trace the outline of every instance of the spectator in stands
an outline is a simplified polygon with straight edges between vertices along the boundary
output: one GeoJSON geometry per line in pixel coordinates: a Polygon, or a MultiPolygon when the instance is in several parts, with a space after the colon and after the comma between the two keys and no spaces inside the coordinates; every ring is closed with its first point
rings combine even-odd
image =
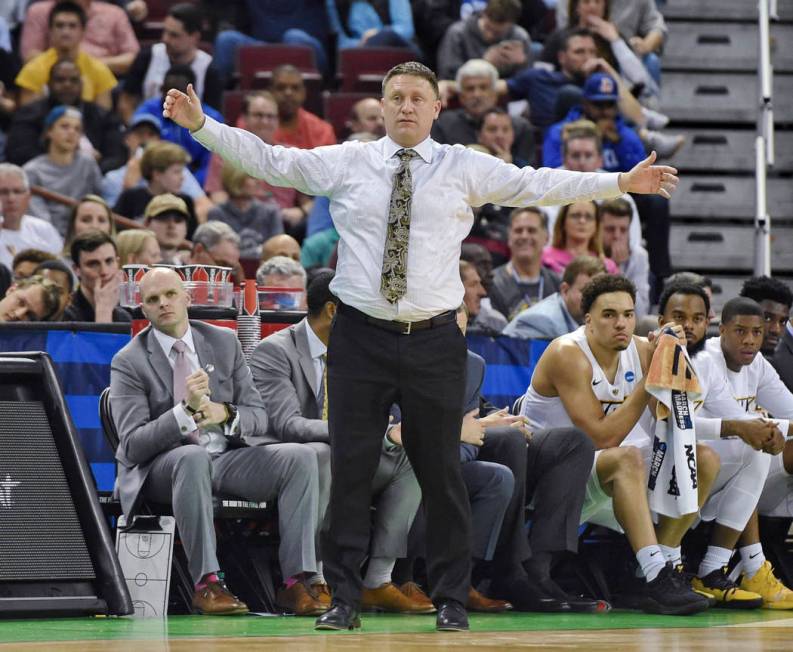
{"type": "Polygon", "coordinates": [[[156,234],[162,257],[161,263],[179,265],[183,262],[180,256],[180,252],[187,236],[189,215],[188,206],[182,197],[169,193],[163,193],[152,198],[146,206],[144,212],[144,226],[156,234]]]}
{"type": "Polygon", "coordinates": [[[602,259],[586,256],[579,256],[567,265],[562,276],[562,281],[558,291],[520,313],[503,330],[502,335],[524,339],[552,339],[576,330],[583,321],[584,314],[581,308],[581,298],[583,289],[591,279],[606,272],[602,259]]]}
{"type": "MultiPolygon", "coordinates": [[[[574,0],[569,3],[571,12],[570,27],[587,29],[592,33],[596,43],[598,57],[606,60],[614,69],[618,71],[635,93],[647,98],[657,96],[659,91],[658,86],[637,55],[621,35],[616,25],[609,20],[610,13],[609,0],[574,0]]],[[[540,60],[553,64],[557,62],[560,43],[564,37],[564,32],[568,27],[559,29],[548,37],[540,60]]]]}
{"type": "Polygon", "coordinates": [[[238,168],[230,165],[223,165],[222,178],[223,187],[230,199],[209,211],[208,217],[209,221],[218,220],[227,224],[240,236],[240,257],[247,259],[260,259],[263,242],[283,232],[283,224],[279,208],[272,203],[264,203],[255,198],[257,180],[238,168]]]}
{"type": "Polygon", "coordinates": [[[61,288],[52,281],[39,276],[32,276],[11,285],[5,295],[0,301],[0,322],[31,321],[48,321],[56,314],[59,309],[61,298],[61,288]]]}
{"type": "Polygon", "coordinates": [[[602,237],[604,254],[618,265],[619,273],[632,280],[636,290],[635,307],[635,313],[638,318],[645,316],[649,311],[649,259],[647,251],[642,246],[631,246],[629,237],[630,223],[633,217],[632,207],[625,199],[618,198],[605,201],[600,205],[602,228],[602,237]]]}
{"type": "MultiPolygon", "coordinates": [[[[96,194],[100,191],[101,172],[93,157],[85,155],[80,149],[80,142],[83,134],[82,115],[78,109],[61,105],[52,109],[47,115],[44,121],[44,136],[47,152],[34,158],[24,165],[31,185],[38,185],[51,192],[75,199],[91,193],[96,194]]],[[[65,234],[69,218],[70,206],[54,199],[46,199],[40,196],[34,196],[31,201],[31,209],[36,215],[49,220],[61,235],[65,234]]]]}
{"type": "Polygon", "coordinates": [[[285,4],[277,0],[244,0],[248,14],[246,22],[240,21],[234,30],[224,30],[219,32],[214,44],[215,62],[224,79],[228,80],[234,71],[236,62],[236,52],[240,46],[267,43],[282,43],[290,45],[302,45],[311,47],[314,52],[317,67],[324,75],[329,72],[328,57],[325,46],[329,34],[325,0],[298,0],[285,4]]]}
{"type": "Polygon", "coordinates": [[[13,257],[24,249],[40,249],[57,255],[63,247],[63,240],[57,231],[49,222],[27,213],[31,198],[28,176],[22,168],[9,163],[0,163],[0,207],[2,211],[2,220],[0,224],[0,264],[11,270],[13,257]]]}
{"type": "Polygon", "coordinates": [[[351,2],[347,0],[327,0],[326,5],[331,32],[336,35],[336,50],[366,47],[393,47],[412,49],[415,58],[421,58],[421,53],[414,41],[414,26],[410,0],[387,0],[387,2],[351,2]]]}
{"type": "Polygon", "coordinates": [[[585,255],[600,258],[604,263],[607,272],[611,274],[619,273],[615,262],[605,256],[603,248],[602,229],[602,217],[600,207],[595,201],[585,201],[562,206],[554,226],[551,244],[544,249],[542,257],[542,265],[560,275],[566,266],[576,257],[585,255]]]}
{"type": "Polygon", "coordinates": [[[740,296],[752,299],[758,303],[763,310],[765,323],[764,337],[761,348],[761,352],[766,359],[771,360],[786,329],[793,301],[793,293],[787,285],[774,278],[765,276],[751,278],[745,281],[740,292],[740,296]]]}
{"type": "MultiPolygon", "coordinates": [[[[86,53],[98,59],[108,66],[113,73],[120,76],[126,73],[141,48],[125,11],[112,3],[93,0],[76,0],[85,11],[87,20],[80,48],[86,53]]],[[[24,61],[28,61],[48,48],[48,17],[57,0],[45,0],[31,5],[26,15],[20,41],[21,54],[24,61]]]]}
{"type": "MultiPolygon", "coordinates": [[[[319,523],[323,520],[329,497],[330,483],[330,456],[327,414],[325,363],[327,344],[338,301],[329,289],[333,271],[319,273],[308,286],[308,314],[305,319],[262,340],[251,357],[250,364],[254,380],[270,416],[268,432],[282,441],[300,443],[315,451],[319,468],[320,512],[319,523]]],[[[374,515],[370,559],[364,581],[363,608],[403,613],[430,613],[435,609],[425,595],[422,600],[406,595],[392,583],[391,574],[396,558],[407,556],[407,537],[421,498],[421,492],[403,449],[391,443],[385,434],[378,469],[372,483],[376,511],[374,515]]],[[[322,575],[311,580],[313,589],[330,604],[330,596],[322,575]]]]}
{"type": "MultiPolygon", "coordinates": [[[[477,142],[482,120],[488,113],[497,107],[497,92],[498,72],[492,64],[482,59],[474,59],[466,62],[457,71],[456,82],[460,108],[442,111],[432,130],[432,138],[438,142],[453,144],[457,143],[468,145],[477,142]]],[[[511,124],[513,142],[509,148],[510,160],[520,167],[533,163],[535,157],[532,127],[523,117],[508,117],[511,124]]],[[[495,120],[503,122],[503,117],[495,120]]]]}
{"type": "Polygon", "coordinates": [[[449,27],[439,46],[437,60],[438,78],[443,79],[453,79],[461,65],[472,59],[485,59],[497,68],[501,77],[508,77],[529,64],[531,60],[531,39],[525,30],[515,24],[522,13],[519,0],[489,0],[483,11],[474,13],[466,19],[458,21],[449,27]]]}
{"type": "Polygon", "coordinates": [[[350,117],[346,125],[351,135],[354,134],[370,134],[378,138],[385,136],[385,125],[381,106],[379,100],[373,97],[359,100],[353,106],[350,113],[350,117]]]}
{"type": "Polygon", "coordinates": [[[116,238],[118,253],[121,267],[128,264],[139,264],[151,266],[158,263],[162,260],[162,256],[156,234],[148,229],[128,229],[119,234],[116,238]]]}
{"type": "Polygon", "coordinates": [[[646,155],[645,148],[636,132],[626,124],[618,109],[618,91],[616,79],[604,73],[594,73],[588,77],[584,85],[583,100],[580,107],[573,107],[564,119],[550,127],[545,134],[543,145],[543,166],[556,167],[562,165],[562,131],[565,124],[585,118],[596,124],[602,136],[604,169],[608,171],[628,171],[636,162],[644,159],[646,155]]]}
{"type": "MultiPolygon", "coordinates": [[[[115,205],[124,189],[145,186],[146,182],[141,173],[141,160],[144,152],[149,143],[161,141],[161,119],[155,115],[140,113],[133,117],[124,135],[124,142],[130,155],[125,160],[125,164],[106,173],[102,181],[102,196],[109,205],[115,205]]],[[[194,210],[198,220],[202,219],[214,205],[208,197],[190,170],[183,166],[183,180],[179,192],[193,201],[194,210]]]]}
{"type": "Polygon", "coordinates": [[[267,296],[260,299],[260,304],[263,309],[282,311],[287,310],[306,310],[306,299],[305,295],[307,275],[300,263],[284,256],[274,256],[261,264],[256,273],[257,285],[261,287],[278,288],[286,288],[294,291],[271,291],[267,296]]]}
{"type": "Polygon", "coordinates": [[[17,76],[16,83],[20,88],[20,104],[26,104],[40,98],[44,95],[52,66],[60,59],[67,59],[75,61],[82,75],[82,100],[93,102],[108,110],[112,109],[111,90],[117,85],[117,80],[106,64],[82,50],[81,45],[87,20],[85,12],[80,4],[66,0],[55,4],[49,14],[48,22],[50,47],[27,62],[17,76]]]}
{"type": "Polygon", "coordinates": [[[193,236],[193,248],[188,264],[196,264],[211,265],[231,268],[235,284],[239,285],[246,279],[240,263],[240,236],[228,224],[218,221],[212,221],[201,225],[197,228],[193,236]]]}
{"type": "Polygon", "coordinates": [[[104,200],[98,195],[90,194],[81,198],[71,209],[64,241],[64,254],[68,256],[72,240],[77,236],[88,231],[95,230],[101,231],[115,238],[116,234],[115,222],[110,208],[104,200]]]}
{"type": "MultiPolygon", "coordinates": [[[[237,123],[238,126],[254,134],[264,142],[276,145],[275,134],[279,127],[278,106],[274,96],[268,91],[257,90],[246,94],[243,99],[242,113],[237,123]]],[[[311,211],[313,200],[292,188],[273,186],[262,180],[256,180],[256,199],[266,203],[276,203],[282,210],[282,216],[292,223],[298,223],[311,211]]],[[[212,154],[204,187],[215,204],[221,204],[228,200],[228,194],[223,190],[221,176],[222,160],[217,154],[212,154]]],[[[380,111],[379,101],[376,101],[378,110],[380,111]]]]}
{"type": "MultiPolygon", "coordinates": [[[[204,17],[202,10],[196,4],[185,2],[172,5],[164,21],[161,41],[141,50],[136,57],[124,81],[119,108],[126,119],[141,102],[160,97],[167,73],[174,66],[188,66],[192,71],[195,90],[204,103],[212,107],[220,107],[223,87],[219,72],[213,65],[212,56],[199,48],[204,17]]],[[[154,115],[161,115],[160,110],[154,115]]]]}
{"type": "Polygon", "coordinates": [[[60,301],[58,309],[49,319],[51,321],[63,321],[63,317],[65,310],[70,303],[76,282],[75,276],[66,264],[61,260],[49,260],[41,263],[34,271],[34,275],[42,277],[55,283],[60,289],[60,301]]]}
{"type": "Polygon", "coordinates": [[[558,276],[541,265],[542,252],[548,241],[548,219],[543,210],[536,207],[515,208],[510,215],[510,222],[508,243],[511,254],[508,263],[495,269],[493,275],[493,282],[489,292],[492,307],[500,312],[509,322],[519,313],[559,290],[560,281],[558,276]]]}
{"type": "Polygon", "coordinates": [[[274,135],[274,142],[304,149],[309,149],[323,145],[337,144],[336,137],[332,125],[303,108],[306,97],[306,91],[302,73],[295,67],[289,64],[276,67],[272,74],[271,92],[278,106],[279,125],[274,135]]]}
{"type": "Polygon", "coordinates": [[[513,163],[519,167],[523,167],[529,162],[513,159],[512,149],[515,139],[515,135],[512,123],[512,119],[506,111],[498,106],[489,110],[481,117],[477,126],[477,144],[485,148],[487,152],[508,163],[513,163]]]}
{"type": "Polygon", "coordinates": [[[52,253],[36,249],[24,249],[14,256],[11,266],[14,280],[19,280],[33,276],[39,265],[44,262],[53,260],[57,260],[57,256],[52,253]]]}
{"type": "MultiPolygon", "coordinates": [[[[642,57],[644,64],[656,82],[660,85],[660,61],[659,54],[668,30],[663,17],[655,0],[610,0],[609,13],[609,18],[620,33],[626,37],[630,45],[638,56],[642,57]]],[[[561,1],[556,3],[557,19],[557,25],[562,28],[569,24],[569,17],[572,13],[568,2],[561,1]]]]}
{"type": "Polygon", "coordinates": [[[197,225],[193,201],[189,196],[181,193],[185,168],[190,159],[186,151],[178,145],[168,142],[154,141],[147,146],[140,160],[140,172],[147,185],[127,188],[121,194],[113,210],[126,217],[136,219],[145,213],[146,208],[154,197],[167,193],[175,195],[181,199],[186,206],[188,216],[187,237],[191,236],[197,225]]]}
{"type": "Polygon", "coordinates": [[[270,238],[262,244],[261,262],[264,262],[275,256],[283,256],[299,262],[301,255],[299,243],[292,237],[286,234],[281,234],[270,238]]]}
{"type": "Polygon", "coordinates": [[[111,236],[100,231],[90,231],[74,238],[70,248],[70,255],[80,282],[79,288],[72,294],[71,301],[64,314],[64,321],[97,322],[95,323],[131,322],[130,314],[118,305],[121,279],[119,260],[115,243],[111,236]]]}
{"type": "MultiPolygon", "coordinates": [[[[562,156],[563,162],[562,169],[585,172],[603,171],[603,147],[600,132],[595,124],[589,120],[578,120],[565,125],[562,131],[562,156]]],[[[631,195],[625,194],[621,196],[631,205],[633,218],[630,227],[630,246],[640,246],[642,235],[638,211],[631,195]]],[[[548,206],[543,208],[549,219],[549,232],[552,231],[560,208],[559,206],[548,206]]]]}
{"type": "Polygon", "coordinates": [[[278,592],[278,605],[299,615],[317,614],[324,608],[311,595],[304,581],[316,572],[315,535],[317,524],[317,470],[315,454],[295,444],[283,444],[266,435],[267,415],[234,332],[188,319],[189,297],[178,275],[171,269],[152,269],[141,279],[141,308],[153,327],[144,330],[112,359],[110,401],[120,440],[117,452],[121,506],[128,519],[135,512],[141,498],[172,504],[195,590],[191,604],[198,612],[210,615],[247,614],[248,607],[234,596],[224,583],[216,555],[212,493],[232,495],[255,502],[277,500],[280,538],[279,556],[284,585],[278,592]],[[210,364],[215,368],[210,375],[203,369],[210,364]]]}
{"type": "Polygon", "coordinates": [[[473,334],[499,334],[507,324],[506,318],[492,308],[482,315],[482,300],[488,296],[476,266],[468,261],[461,260],[459,264],[461,278],[464,288],[463,302],[469,315],[469,332],[473,334]]]}
{"type": "Polygon", "coordinates": [[[122,164],[126,156],[122,139],[120,122],[114,113],[94,103],[81,100],[82,80],[79,69],[73,60],[63,59],[56,62],[50,69],[48,83],[49,92],[47,96],[20,107],[14,114],[9,130],[7,145],[7,160],[20,165],[45,152],[44,144],[40,137],[46,117],[53,108],[60,105],[75,107],[82,113],[84,134],[81,144],[82,151],[96,159],[102,171],[112,170],[122,164]]]}
{"type": "MultiPolygon", "coordinates": [[[[165,141],[169,141],[178,145],[187,151],[190,156],[189,168],[200,185],[204,183],[208,169],[211,152],[192,139],[188,130],[181,127],[169,119],[162,117],[162,106],[165,95],[170,88],[176,88],[185,92],[189,84],[195,85],[196,81],[195,74],[191,67],[185,64],[175,64],[167,70],[161,90],[163,96],[151,98],[141,103],[136,109],[132,119],[142,114],[159,116],[161,123],[160,137],[165,141]]],[[[207,114],[223,123],[223,116],[209,104],[207,114]]]]}

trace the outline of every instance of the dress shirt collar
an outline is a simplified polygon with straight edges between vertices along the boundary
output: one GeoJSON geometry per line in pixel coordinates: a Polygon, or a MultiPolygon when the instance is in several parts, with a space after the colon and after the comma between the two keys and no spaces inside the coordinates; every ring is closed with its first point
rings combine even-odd
{"type": "MultiPolygon", "coordinates": [[[[177,339],[166,334],[153,327],[152,326],[152,331],[156,339],[162,348],[167,358],[170,358],[172,348],[177,339]]],[[[196,352],[191,328],[189,324],[185,335],[181,339],[185,344],[189,353],[195,354],[196,352]]]]}
{"type": "Polygon", "coordinates": [[[314,332],[308,322],[306,320],[306,332],[310,355],[311,353],[312,360],[319,358],[326,354],[327,350],[326,346],[314,332]]]}
{"type": "Polygon", "coordinates": [[[427,163],[432,162],[432,148],[433,142],[430,136],[414,147],[410,148],[404,148],[389,137],[385,135],[384,140],[384,159],[387,160],[393,157],[400,149],[412,149],[427,163]]]}

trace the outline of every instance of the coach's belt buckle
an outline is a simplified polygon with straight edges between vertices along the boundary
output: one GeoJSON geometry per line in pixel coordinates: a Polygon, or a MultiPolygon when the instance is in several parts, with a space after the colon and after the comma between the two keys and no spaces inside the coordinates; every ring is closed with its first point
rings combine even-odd
{"type": "Polygon", "coordinates": [[[400,325],[404,326],[404,330],[400,333],[406,335],[407,335],[411,334],[412,322],[397,322],[401,324],[400,325]]]}

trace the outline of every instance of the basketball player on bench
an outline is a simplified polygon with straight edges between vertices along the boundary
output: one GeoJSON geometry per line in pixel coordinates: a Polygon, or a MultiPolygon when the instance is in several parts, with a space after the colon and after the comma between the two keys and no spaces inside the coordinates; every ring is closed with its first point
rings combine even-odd
{"type": "MultiPolygon", "coordinates": [[[[647,499],[647,469],[651,452],[650,417],[647,407],[651,398],[644,386],[644,377],[656,345],[635,335],[634,285],[623,276],[599,275],[582,290],[582,305],[585,321],[582,327],[553,341],[540,358],[523,401],[522,413],[527,416],[533,429],[568,426],[576,426],[588,434],[598,448],[588,484],[581,520],[624,530],[646,581],[630,604],[647,612],[671,615],[688,615],[704,610],[709,606],[709,599],[693,591],[683,575],[667,562],[659,544],[676,545],[697,514],[677,519],[661,517],[656,535],[647,499]]],[[[697,446],[699,504],[703,504],[718,470],[718,457],[706,447],[697,446]]],[[[676,327],[675,334],[682,338],[682,328],[676,327]]]]}

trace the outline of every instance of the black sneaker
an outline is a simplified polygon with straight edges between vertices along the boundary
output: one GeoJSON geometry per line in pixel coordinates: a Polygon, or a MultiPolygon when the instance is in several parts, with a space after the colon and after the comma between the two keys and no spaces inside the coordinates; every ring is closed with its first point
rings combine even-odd
{"type": "Polygon", "coordinates": [[[694,592],[706,598],[709,603],[709,608],[716,607],[718,600],[710,594],[700,590],[693,586],[692,587],[693,581],[696,575],[685,570],[684,564],[680,563],[674,567],[675,572],[679,574],[683,582],[691,586],[694,592]]]}
{"type": "Polygon", "coordinates": [[[694,592],[683,576],[673,568],[668,562],[653,581],[646,582],[635,597],[637,606],[647,613],[667,615],[689,615],[703,611],[708,608],[709,602],[707,598],[694,592]]]}
{"type": "Polygon", "coordinates": [[[697,577],[692,580],[691,585],[697,591],[711,596],[716,599],[718,607],[728,608],[749,609],[761,608],[763,601],[762,596],[756,593],[745,590],[736,585],[736,583],[729,579],[726,566],[712,572],[701,578],[697,577]]]}

